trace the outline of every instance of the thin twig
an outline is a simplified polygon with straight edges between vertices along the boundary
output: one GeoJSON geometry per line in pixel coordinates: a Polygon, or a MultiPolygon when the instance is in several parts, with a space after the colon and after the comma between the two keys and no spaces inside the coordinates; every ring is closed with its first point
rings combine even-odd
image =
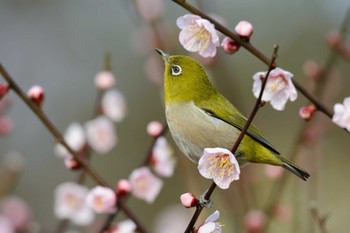
{"type": "MultiPolygon", "coordinates": [[[[248,41],[245,41],[240,38],[240,36],[230,30],[208,15],[192,5],[185,0],[171,0],[186,9],[192,13],[198,15],[203,18],[209,20],[215,27],[215,29],[234,40],[260,60],[267,65],[273,64],[274,69],[277,65],[275,62],[271,64],[271,59],[269,58],[256,48],[248,41]]],[[[315,105],[318,109],[318,110],[322,112],[329,117],[332,118],[333,112],[330,110],[320,102],[309,92],[295,79],[292,79],[293,83],[300,93],[301,93],[315,105]]]]}
{"type": "MultiPolygon", "coordinates": [[[[262,103],[262,96],[270,73],[275,67],[274,65],[276,60],[279,46],[275,44],[273,53],[269,67],[262,84],[259,96],[257,100],[251,113],[250,114],[248,119],[240,133],[239,137],[237,138],[233,147],[230,151],[234,154],[238,148],[255,116],[259,109],[259,108],[263,106],[262,103]]],[[[190,233],[194,230],[194,226],[200,215],[204,207],[200,204],[196,206],[196,210],[187,227],[185,231],[185,233],[190,233]]],[[[213,181],[210,187],[206,192],[204,196],[204,200],[209,200],[212,194],[217,186],[213,181]]]]}
{"type": "Polygon", "coordinates": [[[326,227],[326,216],[321,216],[315,202],[311,202],[309,207],[311,214],[313,217],[318,226],[319,226],[321,233],[328,233],[328,231],[326,227]]]}

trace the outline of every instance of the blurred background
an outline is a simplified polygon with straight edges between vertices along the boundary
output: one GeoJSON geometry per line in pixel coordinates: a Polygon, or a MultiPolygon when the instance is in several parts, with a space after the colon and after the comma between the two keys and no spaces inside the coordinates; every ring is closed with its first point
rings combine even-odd
{"type": "MultiPolygon", "coordinates": [[[[146,131],[147,124],[154,120],[165,122],[162,83],[163,63],[153,48],[158,47],[171,54],[187,54],[178,41],[179,30],[176,25],[176,19],[188,12],[170,0],[149,1],[150,8],[145,11],[137,1],[115,0],[95,1],[89,0],[63,1],[41,0],[0,0],[0,61],[19,85],[26,91],[33,85],[41,85],[45,91],[44,111],[62,133],[71,122],[85,122],[91,119],[97,96],[97,89],[94,84],[94,76],[103,69],[104,53],[111,52],[111,69],[117,79],[116,88],[122,92],[127,104],[127,117],[116,125],[119,143],[112,151],[104,155],[92,154],[92,164],[113,187],[120,178],[126,178],[143,160],[152,140],[146,131]]],[[[350,175],[349,135],[320,113],[306,124],[298,115],[299,109],[310,103],[300,94],[296,102],[288,103],[285,111],[277,112],[268,104],[260,111],[254,121],[268,139],[284,156],[296,158],[299,164],[311,173],[310,181],[304,182],[292,175],[282,179],[284,186],[274,189],[281,179],[279,172],[263,165],[251,165],[243,169],[240,181],[233,183],[229,190],[216,190],[212,198],[215,206],[201,215],[204,219],[218,208],[221,213],[220,221],[224,226],[224,232],[250,232],[250,214],[264,222],[266,232],[320,232],[310,212],[310,200],[317,207],[321,215],[327,215],[326,226],[330,232],[347,232],[349,228],[350,190],[348,179],[350,175]],[[280,198],[271,195],[280,193],[280,198]]],[[[326,76],[328,81],[322,89],[320,98],[330,109],[349,95],[349,49],[332,53],[332,32],[340,28],[350,5],[349,1],[306,0],[282,1],[197,0],[190,2],[221,21],[232,30],[241,19],[253,23],[254,33],[250,42],[269,57],[276,42],[280,45],[278,61],[279,66],[293,73],[295,78],[311,90],[318,85],[317,78],[312,72],[327,64],[331,66],[326,76]]],[[[54,232],[59,221],[54,214],[54,190],[61,183],[74,180],[78,173],[68,170],[54,152],[55,142],[49,132],[23,102],[12,91],[8,96],[12,103],[6,114],[14,124],[10,133],[0,137],[0,164],[2,171],[6,170],[9,154],[19,153],[21,162],[14,156],[20,172],[2,198],[12,195],[20,197],[30,206],[36,229],[40,228],[40,232],[54,232]]],[[[150,204],[132,197],[127,203],[151,232],[167,232],[158,229],[160,224],[166,212],[177,213],[171,219],[177,225],[186,226],[194,210],[176,207],[180,204],[179,197],[182,193],[191,192],[198,196],[208,188],[211,182],[201,177],[194,165],[182,156],[167,133],[167,137],[174,148],[177,164],[174,175],[164,179],[164,187],[154,203],[150,204]]],[[[190,54],[205,64],[216,87],[247,116],[256,100],[252,94],[252,74],[266,70],[266,66],[256,58],[242,48],[234,56],[226,55],[219,47],[216,58],[209,59],[200,58],[197,54],[190,54]]],[[[80,229],[83,233],[90,230],[71,225],[69,229],[80,229]]],[[[89,178],[86,183],[89,188],[96,184],[89,178]]],[[[344,46],[350,42],[345,31],[344,46]]],[[[115,221],[125,219],[121,213],[115,221]]],[[[0,83],[6,82],[0,77],[0,83]]]]}

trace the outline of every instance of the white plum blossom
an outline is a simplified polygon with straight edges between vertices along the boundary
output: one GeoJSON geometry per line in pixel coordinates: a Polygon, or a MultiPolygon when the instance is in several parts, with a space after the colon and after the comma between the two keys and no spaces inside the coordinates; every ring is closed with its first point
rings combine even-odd
{"type": "Polygon", "coordinates": [[[343,104],[338,103],[334,105],[334,114],[332,120],[334,123],[341,127],[346,129],[349,133],[350,131],[350,97],[346,97],[343,102],[343,104]]]}
{"type": "Polygon", "coordinates": [[[120,122],[125,118],[127,111],[127,109],[124,97],[121,92],[115,89],[113,89],[105,92],[102,98],[101,104],[102,112],[108,117],[115,122],[120,122]]]}
{"type": "Polygon", "coordinates": [[[176,161],[173,155],[173,151],[166,139],[166,138],[162,136],[158,138],[157,139],[153,148],[153,150],[151,160],[154,170],[157,174],[161,176],[168,177],[172,176],[172,175],[174,171],[176,161]]]}
{"type": "MultiPolygon", "coordinates": [[[[64,139],[69,146],[75,151],[79,151],[83,149],[86,143],[85,131],[84,130],[80,123],[74,122],[70,124],[66,130],[64,135],[64,139]]],[[[70,155],[70,154],[63,145],[59,144],[56,144],[55,151],[56,155],[63,158],[70,155]]]]}
{"type": "Polygon", "coordinates": [[[162,123],[158,121],[152,121],[148,123],[147,128],[147,132],[150,136],[155,137],[159,136],[162,132],[164,129],[164,127],[162,123]]]}
{"type": "Polygon", "coordinates": [[[107,117],[101,116],[96,118],[85,123],[85,127],[88,144],[97,152],[103,154],[109,152],[117,143],[117,139],[116,130],[114,124],[107,117]]]}
{"type": "Polygon", "coordinates": [[[226,149],[222,148],[205,148],[203,154],[200,159],[198,163],[198,170],[202,176],[208,179],[212,179],[219,188],[223,189],[227,189],[231,183],[235,180],[239,180],[240,172],[240,168],[238,162],[232,152],[226,149]]]}
{"type": "Polygon", "coordinates": [[[222,231],[222,227],[219,222],[215,222],[219,219],[220,215],[219,211],[217,209],[213,214],[208,217],[205,221],[199,228],[197,232],[200,233],[221,233],[222,231]]]}
{"type": "Polygon", "coordinates": [[[97,213],[111,213],[115,212],[116,208],[115,206],[117,200],[116,195],[112,189],[100,186],[98,186],[94,188],[87,194],[86,201],[87,205],[97,213]]]}
{"type": "Polygon", "coordinates": [[[112,233],[134,233],[137,227],[135,223],[132,220],[128,219],[120,222],[109,231],[107,232],[112,233]]]}
{"type": "MultiPolygon", "coordinates": [[[[270,73],[263,93],[262,100],[266,102],[270,102],[273,108],[280,111],[284,110],[284,108],[288,100],[293,101],[297,100],[297,92],[292,82],[293,74],[278,67],[273,70],[270,73]]],[[[253,92],[255,97],[258,98],[262,85],[262,81],[265,77],[267,72],[258,72],[253,75],[254,82],[253,85],[253,92]]]]}
{"type": "Polygon", "coordinates": [[[207,20],[202,18],[197,15],[187,14],[178,18],[176,22],[177,26],[181,29],[179,36],[179,42],[183,45],[185,49],[191,52],[199,52],[200,55],[204,57],[214,57],[216,54],[217,48],[220,44],[219,37],[215,29],[214,25],[207,20]]]}
{"type": "Polygon", "coordinates": [[[146,167],[140,167],[142,168],[135,169],[130,175],[129,180],[131,184],[132,188],[132,194],[136,197],[144,200],[149,203],[152,203],[158,195],[163,185],[163,181],[151,173],[151,171],[146,167]]]}
{"type": "Polygon", "coordinates": [[[94,214],[92,210],[86,205],[85,199],[88,193],[88,189],[81,185],[71,182],[66,182],[68,183],[63,183],[58,186],[55,191],[55,207],[54,209],[56,217],[60,219],[67,219],[71,220],[74,224],[81,225],[87,225],[91,223],[94,219],[94,214]]]}

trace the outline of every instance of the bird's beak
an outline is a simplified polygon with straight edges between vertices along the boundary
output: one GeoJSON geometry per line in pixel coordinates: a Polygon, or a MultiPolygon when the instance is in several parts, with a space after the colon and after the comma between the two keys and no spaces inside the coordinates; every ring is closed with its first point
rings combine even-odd
{"type": "Polygon", "coordinates": [[[161,55],[161,56],[164,60],[166,62],[169,64],[170,64],[169,59],[169,54],[168,54],[157,48],[154,49],[161,55]]]}

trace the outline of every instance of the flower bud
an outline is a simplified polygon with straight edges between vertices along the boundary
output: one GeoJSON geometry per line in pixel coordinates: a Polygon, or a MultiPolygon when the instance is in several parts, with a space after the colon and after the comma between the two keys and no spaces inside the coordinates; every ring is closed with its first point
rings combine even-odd
{"type": "Polygon", "coordinates": [[[191,193],[185,193],[180,196],[180,198],[181,202],[184,207],[189,208],[195,207],[199,204],[199,200],[191,193]]]}
{"type": "Polygon", "coordinates": [[[243,20],[236,25],[235,30],[237,34],[241,37],[245,39],[249,39],[253,33],[253,28],[252,24],[247,21],[243,20]]]}
{"type": "Polygon", "coordinates": [[[132,189],[132,187],[130,183],[127,179],[121,179],[123,180],[119,180],[116,187],[117,196],[120,197],[120,196],[124,196],[130,193],[132,189]]]}
{"type": "Polygon", "coordinates": [[[164,128],[162,123],[161,123],[157,121],[151,121],[147,126],[147,132],[150,136],[155,137],[159,136],[162,132],[164,128]]]}
{"type": "Polygon", "coordinates": [[[310,59],[310,60],[305,61],[303,65],[303,71],[306,76],[312,79],[316,79],[320,76],[321,72],[321,66],[314,60],[310,59]]]}
{"type": "Polygon", "coordinates": [[[70,170],[79,170],[81,168],[81,164],[73,157],[69,155],[64,158],[64,160],[65,166],[70,170]]]}
{"type": "Polygon", "coordinates": [[[8,93],[9,87],[7,84],[0,84],[0,100],[8,93]]]}
{"type": "Polygon", "coordinates": [[[311,119],[316,111],[317,109],[314,105],[311,105],[303,107],[299,110],[299,116],[303,119],[307,121],[311,119]]]}
{"type": "Polygon", "coordinates": [[[332,30],[334,31],[330,31],[327,36],[327,43],[330,48],[334,49],[338,49],[342,43],[342,38],[341,33],[337,30],[332,30]]]}
{"type": "Polygon", "coordinates": [[[245,217],[245,222],[246,232],[249,233],[261,233],[263,230],[265,223],[265,216],[263,212],[259,210],[252,210],[248,212],[245,217]]]}
{"type": "Polygon", "coordinates": [[[10,134],[13,128],[13,121],[8,116],[4,115],[0,115],[0,135],[6,135],[10,134]]]}
{"type": "Polygon", "coordinates": [[[233,54],[239,50],[240,49],[240,45],[235,41],[231,38],[229,37],[225,37],[222,42],[221,45],[222,48],[225,53],[229,54],[233,54]]]}
{"type": "Polygon", "coordinates": [[[116,81],[115,78],[114,74],[112,72],[105,70],[107,71],[102,71],[96,74],[95,79],[95,83],[96,87],[97,87],[102,90],[106,90],[112,88],[115,84],[116,81]]]}
{"type": "Polygon", "coordinates": [[[37,85],[33,86],[28,90],[27,95],[32,102],[39,107],[41,107],[44,100],[44,89],[40,86],[37,85]]]}

